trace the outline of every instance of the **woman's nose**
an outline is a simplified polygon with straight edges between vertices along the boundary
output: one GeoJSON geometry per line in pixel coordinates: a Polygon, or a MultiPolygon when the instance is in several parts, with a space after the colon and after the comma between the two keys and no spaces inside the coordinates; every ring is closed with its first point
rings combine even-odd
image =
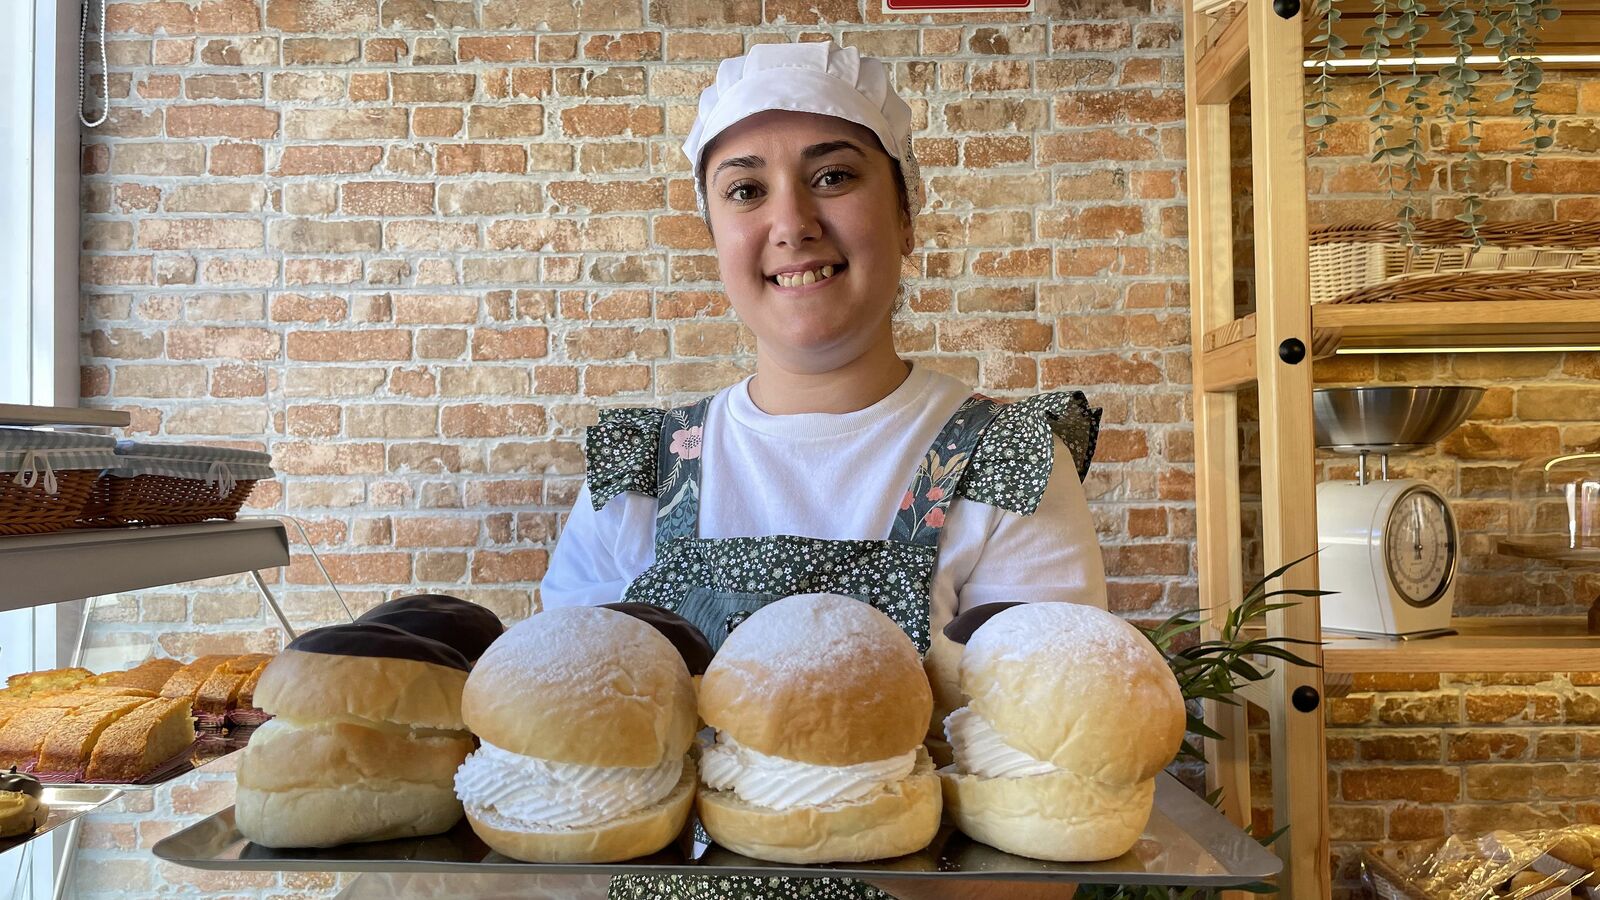
{"type": "Polygon", "coordinates": [[[774,188],[770,196],[767,206],[771,213],[770,237],[775,244],[799,247],[804,242],[818,239],[822,229],[818,208],[814,199],[808,191],[796,188],[774,188]]]}

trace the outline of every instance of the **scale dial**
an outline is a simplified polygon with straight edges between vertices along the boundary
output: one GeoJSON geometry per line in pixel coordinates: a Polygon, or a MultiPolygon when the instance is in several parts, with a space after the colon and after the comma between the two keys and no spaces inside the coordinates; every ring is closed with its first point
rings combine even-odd
{"type": "Polygon", "coordinates": [[[1396,593],[1409,605],[1420,608],[1430,606],[1444,595],[1454,573],[1458,552],[1455,525],[1444,498],[1431,488],[1418,486],[1405,491],[1391,509],[1383,534],[1384,554],[1389,579],[1396,593]]]}

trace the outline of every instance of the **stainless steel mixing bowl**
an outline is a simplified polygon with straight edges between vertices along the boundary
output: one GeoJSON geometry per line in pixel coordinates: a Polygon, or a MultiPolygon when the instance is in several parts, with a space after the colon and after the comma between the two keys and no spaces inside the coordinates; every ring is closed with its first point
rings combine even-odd
{"type": "Polygon", "coordinates": [[[1317,447],[1352,453],[1367,451],[1378,453],[1414,451],[1435,444],[1461,424],[1478,404],[1485,392],[1485,388],[1461,386],[1375,386],[1348,388],[1323,388],[1314,390],[1313,406],[1317,447]]]}

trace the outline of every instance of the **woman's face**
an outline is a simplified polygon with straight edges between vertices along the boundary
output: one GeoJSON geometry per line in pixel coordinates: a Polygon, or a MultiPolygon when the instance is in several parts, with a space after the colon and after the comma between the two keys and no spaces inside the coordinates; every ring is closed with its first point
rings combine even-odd
{"type": "Polygon", "coordinates": [[[792,372],[831,372],[885,343],[892,350],[891,318],[899,284],[901,258],[912,251],[912,234],[900,205],[891,160],[871,130],[835,117],[781,110],[758,113],[719,133],[705,156],[706,202],[722,280],[735,312],[757,337],[759,350],[792,372]],[[833,275],[811,284],[780,285],[774,276],[799,268],[808,270],[827,263],[835,266],[833,275]]]}

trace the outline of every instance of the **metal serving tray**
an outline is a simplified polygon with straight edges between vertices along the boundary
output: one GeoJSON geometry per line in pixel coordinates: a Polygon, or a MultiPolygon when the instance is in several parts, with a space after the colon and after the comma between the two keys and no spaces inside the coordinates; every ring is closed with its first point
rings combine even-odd
{"type": "Polygon", "coordinates": [[[31,834],[0,838],[0,854],[33,840],[78,817],[120,797],[123,792],[117,789],[97,786],[89,787],[65,787],[45,785],[40,800],[48,806],[47,820],[31,834]]]}
{"type": "Polygon", "coordinates": [[[496,854],[478,839],[464,821],[443,835],[315,849],[274,850],[251,844],[238,833],[231,807],[158,842],[152,850],[159,859],[194,868],[230,871],[281,871],[629,874],[674,875],[745,875],[799,877],[927,877],[990,880],[1169,885],[1234,886],[1267,880],[1281,871],[1280,860],[1165,772],[1158,779],[1153,813],[1141,839],[1126,855],[1106,862],[1074,864],[1045,862],[1014,856],[973,841],[946,825],[927,849],[899,858],[870,862],[807,866],[764,862],[693,841],[688,828],[675,844],[654,855],[616,864],[530,864],[496,854]]]}

